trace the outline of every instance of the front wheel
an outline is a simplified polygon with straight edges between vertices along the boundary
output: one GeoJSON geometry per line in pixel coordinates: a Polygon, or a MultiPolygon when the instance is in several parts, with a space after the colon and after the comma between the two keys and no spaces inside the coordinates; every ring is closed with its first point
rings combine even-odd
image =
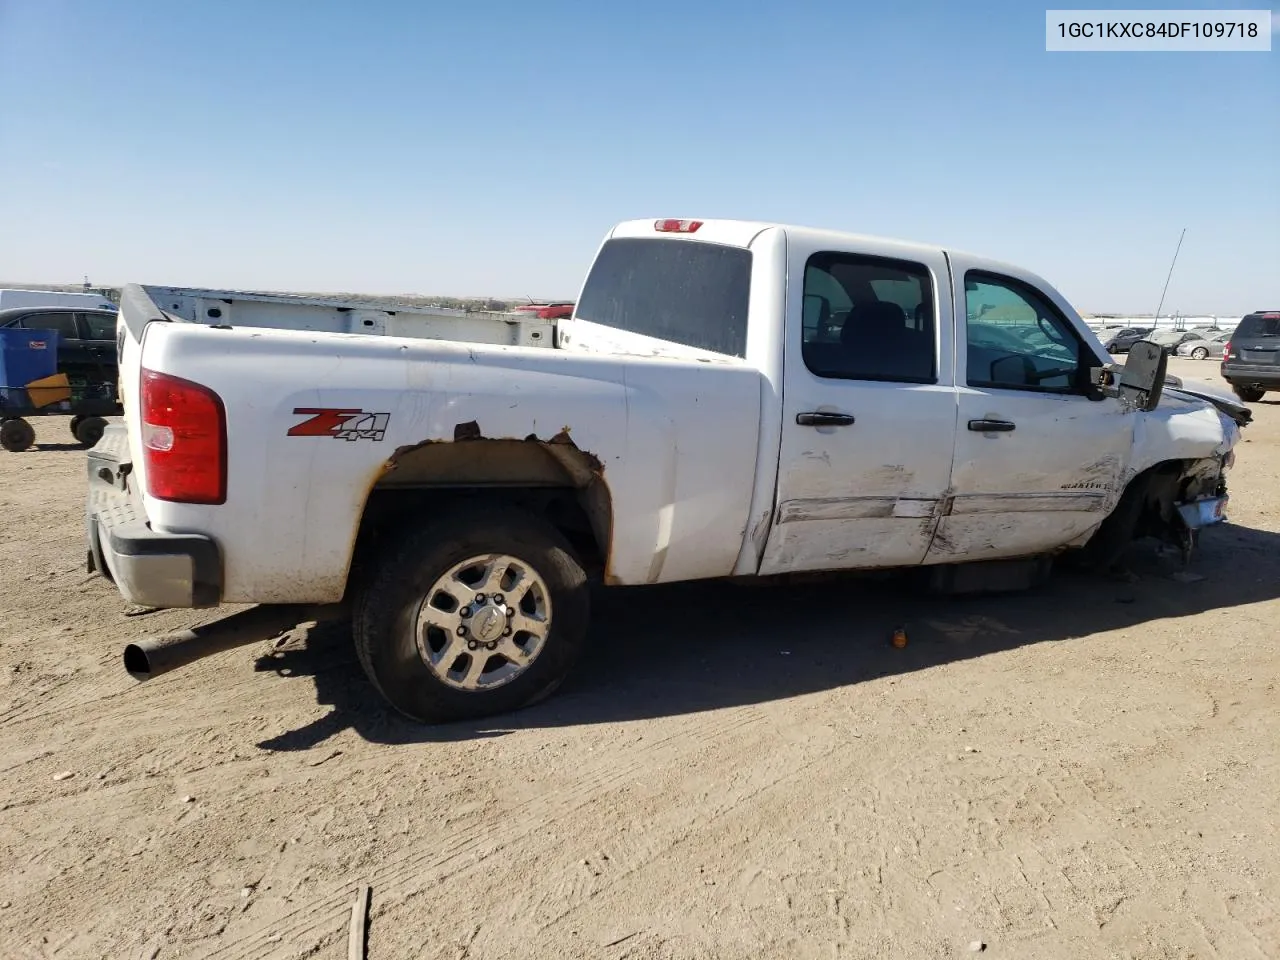
{"type": "Polygon", "coordinates": [[[1241,401],[1248,403],[1261,401],[1265,394],[1265,390],[1258,388],[1233,385],[1233,391],[1241,401]]]}
{"type": "Polygon", "coordinates": [[[1199,347],[1192,350],[1190,355],[1193,359],[1200,360],[1205,360],[1208,356],[1207,348],[1199,347]]]}
{"type": "Polygon", "coordinates": [[[386,700],[400,712],[419,722],[437,723],[476,718],[513,711],[550,695],[566,678],[585,646],[589,612],[588,586],[584,570],[559,531],[533,515],[513,509],[473,510],[411,531],[380,560],[356,599],[353,623],[357,653],[367,676],[386,700]]]}

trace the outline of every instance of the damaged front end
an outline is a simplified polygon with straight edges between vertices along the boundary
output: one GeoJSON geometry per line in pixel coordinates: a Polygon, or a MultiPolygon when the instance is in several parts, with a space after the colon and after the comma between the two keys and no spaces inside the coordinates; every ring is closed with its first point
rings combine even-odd
{"type": "Polygon", "coordinates": [[[1229,451],[1222,456],[1169,465],[1152,473],[1146,484],[1145,506],[1134,533],[1135,539],[1150,536],[1177,547],[1182,555],[1183,563],[1189,562],[1202,529],[1226,521],[1229,499],[1226,480],[1226,471],[1234,460],[1234,454],[1229,451]]]}
{"type": "Polygon", "coordinates": [[[1242,430],[1253,418],[1248,408],[1209,390],[1189,388],[1167,373],[1167,354],[1155,345],[1140,340],[1124,366],[1109,365],[1095,372],[1095,385],[1100,395],[1114,396],[1140,417],[1135,433],[1135,462],[1153,464],[1132,476],[1116,506],[1085,549],[1106,566],[1116,563],[1128,542],[1151,537],[1179,548],[1185,564],[1191,557],[1202,529],[1225,521],[1228,501],[1226,474],[1235,462],[1234,448],[1242,430]]]}

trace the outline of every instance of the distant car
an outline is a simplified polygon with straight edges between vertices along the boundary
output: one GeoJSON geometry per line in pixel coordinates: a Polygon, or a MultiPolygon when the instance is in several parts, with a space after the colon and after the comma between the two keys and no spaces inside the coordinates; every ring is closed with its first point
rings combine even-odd
{"type": "Polygon", "coordinates": [[[1219,359],[1223,357],[1226,345],[1233,334],[1226,331],[1220,331],[1216,333],[1205,335],[1201,338],[1186,341],[1180,344],[1175,351],[1178,356],[1201,360],[1210,358],[1219,359]]]}
{"type": "Polygon", "coordinates": [[[1232,387],[1234,393],[1245,403],[1260,401],[1267,391],[1280,390],[1280,310],[1254,312],[1243,317],[1226,345],[1220,370],[1222,376],[1232,387]]]}
{"type": "Polygon", "coordinates": [[[1216,328],[1188,330],[1156,330],[1143,338],[1163,348],[1166,354],[1173,354],[1182,344],[1190,341],[1204,339],[1208,334],[1223,332],[1216,328]]]}
{"type": "Polygon", "coordinates": [[[556,302],[543,304],[533,303],[519,306],[512,312],[524,313],[533,313],[537,319],[550,320],[568,318],[572,315],[575,304],[571,302],[556,302]]]}
{"type": "Polygon", "coordinates": [[[66,374],[72,383],[115,384],[118,374],[116,331],[117,312],[99,309],[78,310],[56,307],[22,307],[0,310],[0,328],[51,330],[58,332],[58,371],[66,374]]]}
{"type": "Polygon", "coordinates": [[[1152,332],[1150,328],[1132,328],[1111,329],[1109,338],[1103,336],[1104,348],[1111,354],[1127,354],[1134,343],[1146,337],[1152,332]]]}

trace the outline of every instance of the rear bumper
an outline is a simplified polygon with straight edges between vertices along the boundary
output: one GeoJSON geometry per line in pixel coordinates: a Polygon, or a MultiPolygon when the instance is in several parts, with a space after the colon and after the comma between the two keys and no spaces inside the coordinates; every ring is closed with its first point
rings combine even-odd
{"type": "Polygon", "coordinates": [[[1241,363],[1237,362],[1223,362],[1220,367],[1220,374],[1225,380],[1234,385],[1247,386],[1255,386],[1266,389],[1280,389],[1280,366],[1241,363]]]}
{"type": "Polygon", "coordinates": [[[98,572],[113,582],[123,597],[132,603],[159,608],[198,608],[218,606],[222,592],[222,564],[219,548],[212,539],[196,534],[169,534],[152,531],[131,474],[125,429],[121,424],[111,424],[100,441],[87,455],[88,465],[86,515],[87,563],[89,573],[98,572]]]}

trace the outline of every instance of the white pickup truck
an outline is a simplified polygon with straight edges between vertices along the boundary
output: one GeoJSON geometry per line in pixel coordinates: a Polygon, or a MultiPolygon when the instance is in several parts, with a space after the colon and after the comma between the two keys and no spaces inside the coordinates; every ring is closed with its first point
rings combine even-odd
{"type": "Polygon", "coordinates": [[[1045,281],[1023,269],[936,247],[790,226],[733,221],[643,220],[620,223],[601,244],[570,319],[557,324],[553,348],[433,339],[382,329],[366,334],[237,325],[234,313],[213,326],[171,313],[141,286],[124,290],[119,319],[121,387],[126,415],[89,454],[88,565],[112,579],[129,602],[162,607],[262,606],[201,630],[130,645],[125,668],[141,679],[328,610],[350,611],[359,658],[376,688],[401,712],[428,723],[512,710],[550,693],[569,672],[587,639],[590,582],[619,586],[816,571],[923,568],[953,590],[1011,583],[1067,550],[1107,563],[1134,537],[1153,535],[1190,547],[1198,528],[1224,519],[1225,479],[1247,408],[1166,384],[1163,352],[1141,346],[1117,369],[1071,305],[1045,281]]]}

